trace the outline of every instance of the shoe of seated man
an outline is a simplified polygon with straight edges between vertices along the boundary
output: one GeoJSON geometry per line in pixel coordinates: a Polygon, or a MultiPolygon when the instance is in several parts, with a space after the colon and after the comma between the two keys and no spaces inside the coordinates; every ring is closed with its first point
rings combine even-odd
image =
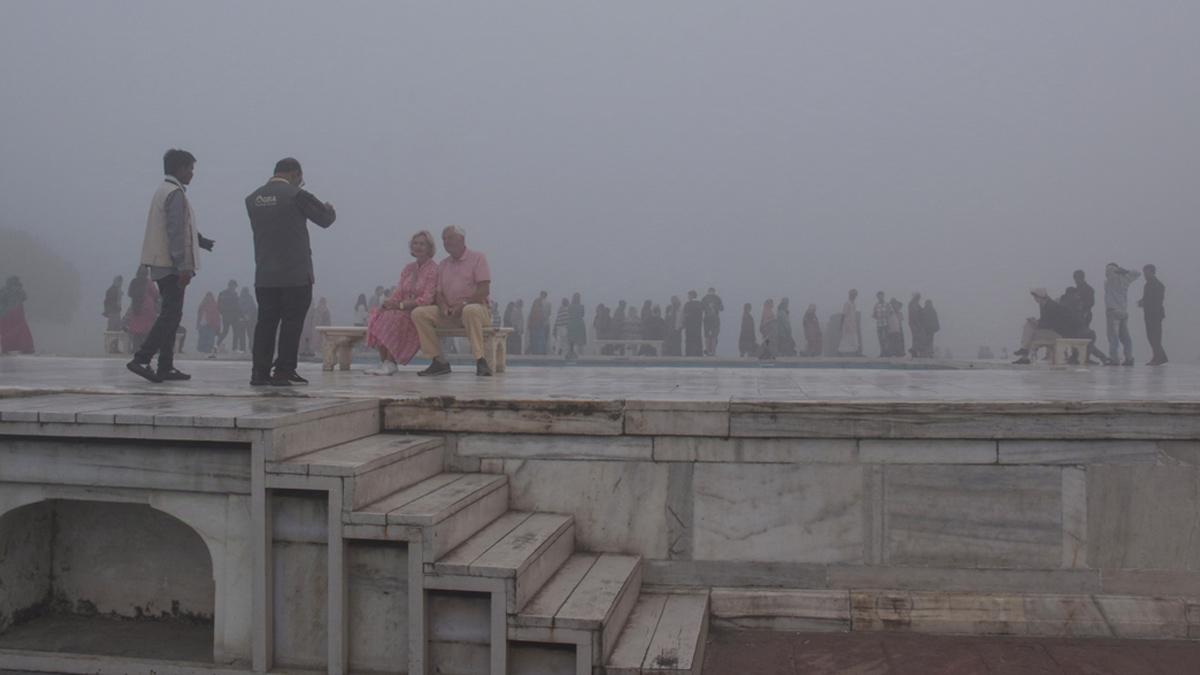
{"type": "Polygon", "coordinates": [[[476,370],[477,376],[484,377],[489,377],[493,375],[492,369],[484,358],[477,359],[476,370]]]}
{"type": "Polygon", "coordinates": [[[418,376],[437,376],[451,373],[451,368],[449,363],[443,359],[438,358],[433,360],[429,366],[423,370],[418,372],[418,376]]]}
{"type": "Polygon", "coordinates": [[[398,371],[398,367],[396,363],[392,361],[383,361],[378,367],[364,371],[369,375],[378,376],[390,376],[395,375],[398,371]]]}
{"type": "Polygon", "coordinates": [[[1028,357],[1022,356],[1022,357],[1012,362],[1014,364],[1022,365],[1026,365],[1032,363],[1028,357]]]}
{"type": "Polygon", "coordinates": [[[192,376],[173,367],[165,371],[160,369],[157,374],[162,381],[186,381],[191,379],[192,376]]]}

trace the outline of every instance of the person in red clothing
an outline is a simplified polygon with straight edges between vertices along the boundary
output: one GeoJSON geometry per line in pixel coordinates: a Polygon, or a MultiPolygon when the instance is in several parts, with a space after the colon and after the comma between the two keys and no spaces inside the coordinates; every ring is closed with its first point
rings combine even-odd
{"type": "Polygon", "coordinates": [[[18,276],[9,277],[0,294],[0,353],[17,353],[30,354],[34,352],[34,342],[24,313],[24,301],[28,299],[18,276]]]}

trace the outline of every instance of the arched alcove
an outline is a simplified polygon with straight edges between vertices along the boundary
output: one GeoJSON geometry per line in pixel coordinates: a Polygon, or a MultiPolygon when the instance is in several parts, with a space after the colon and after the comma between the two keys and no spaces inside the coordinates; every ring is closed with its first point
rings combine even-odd
{"type": "Polygon", "coordinates": [[[212,660],[215,591],[212,559],[208,547],[199,534],[180,519],[144,504],[55,499],[22,506],[0,516],[0,587],[11,591],[0,595],[0,648],[39,650],[207,662],[212,660]]]}

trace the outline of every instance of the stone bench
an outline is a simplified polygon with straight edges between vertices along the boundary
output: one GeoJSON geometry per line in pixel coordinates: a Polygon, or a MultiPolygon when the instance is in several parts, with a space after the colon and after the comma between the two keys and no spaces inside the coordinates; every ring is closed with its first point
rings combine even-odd
{"type": "Polygon", "coordinates": [[[1032,341],[1029,348],[1031,361],[1041,347],[1050,349],[1051,365],[1067,365],[1072,351],[1077,349],[1079,356],[1079,365],[1086,366],[1088,358],[1088,349],[1091,342],[1090,338],[1068,338],[1061,337],[1051,340],[1036,340],[1032,341]]]}
{"type": "Polygon", "coordinates": [[[631,356],[635,356],[641,346],[649,346],[655,349],[657,355],[662,356],[664,340],[622,339],[603,339],[601,340],[593,340],[592,344],[597,355],[601,354],[604,347],[609,346],[614,346],[632,350],[631,356]]]}
{"type": "Polygon", "coordinates": [[[131,345],[129,333],[123,331],[104,331],[104,354],[129,354],[131,351],[130,345],[131,345]]]}
{"type": "MultiPolygon", "coordinates": [[[[320,334],[322,341],[323,370],[332,371],[336,363],[340,370],[349,370],[354,347],[365,338],[367,330],[365,326],[317,326],[315,330],[320,334]]],[[[507,338],[514,330],[514,328],[486,326],[483,329],[483,344],[484,357],[495,373],[505,372],[507,356],[507,338]]],[[[439,338],[458,337],[467,337],[466,330],[461,328],[449,329],[440,327],[437,331],[439,338]]]]}

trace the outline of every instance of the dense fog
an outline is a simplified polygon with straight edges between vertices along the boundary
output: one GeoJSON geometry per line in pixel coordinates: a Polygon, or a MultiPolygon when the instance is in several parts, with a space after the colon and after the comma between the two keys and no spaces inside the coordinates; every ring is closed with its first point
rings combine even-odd
{"type": "MultiPolygon", "coordinates": [[[[590,319],[596,303],[640,305],[715,286],[726,302],[720,354],[734,355],[741,304],[790,297],[793,323],[814,302],[822,319],[841,309],[848,288],[858,288],[868,354],[875,346],[869,315],[877,289],[906,303],[914,290],[935,301],[940,317],[939,347],[966,358],[981,345],[1016,348],[1024,317],[1038,314],[1029,289],[1044,286],[1056,297],[1081,267],[1100,294],[1096,323],[1103,349],[1103,266],[1111,260],[1134,270],[1153,262],[1167,287],[1165,345],[1176,361],[1200,356],[1196,213],[1200,213],[1200,39],[1200,2],[1161,0],[1145,4],[1073,1],[820,3],[699,1],[679,2],[74,2],[7,0],[0,7],[0,276],[22,275],[39,352],[99,353],[103,295],[113,276],[135,273],[151,195],[161,179],[163,151],[183,147],[199,160],[189,193],[202,234],[217,240],[188,293],[183,325],[193,324],[202,292],[253,281],[253,251],[243,198],[268,179],[275,161],[290,154],[303,162],[308,189],[339,210],[331,230],[312,229],[317,298],[327,297],[336,322],[349,322],[356,296],[396,282],[413,232],[457,223],[491,262],[494,298],[501,304],[548,290],[554,303],[579,290],[590,319]]],[[[1134,343],[1139,362],[1149,358],[1138,309],[1140,280],[1130,290],[1134,343]]]]}

